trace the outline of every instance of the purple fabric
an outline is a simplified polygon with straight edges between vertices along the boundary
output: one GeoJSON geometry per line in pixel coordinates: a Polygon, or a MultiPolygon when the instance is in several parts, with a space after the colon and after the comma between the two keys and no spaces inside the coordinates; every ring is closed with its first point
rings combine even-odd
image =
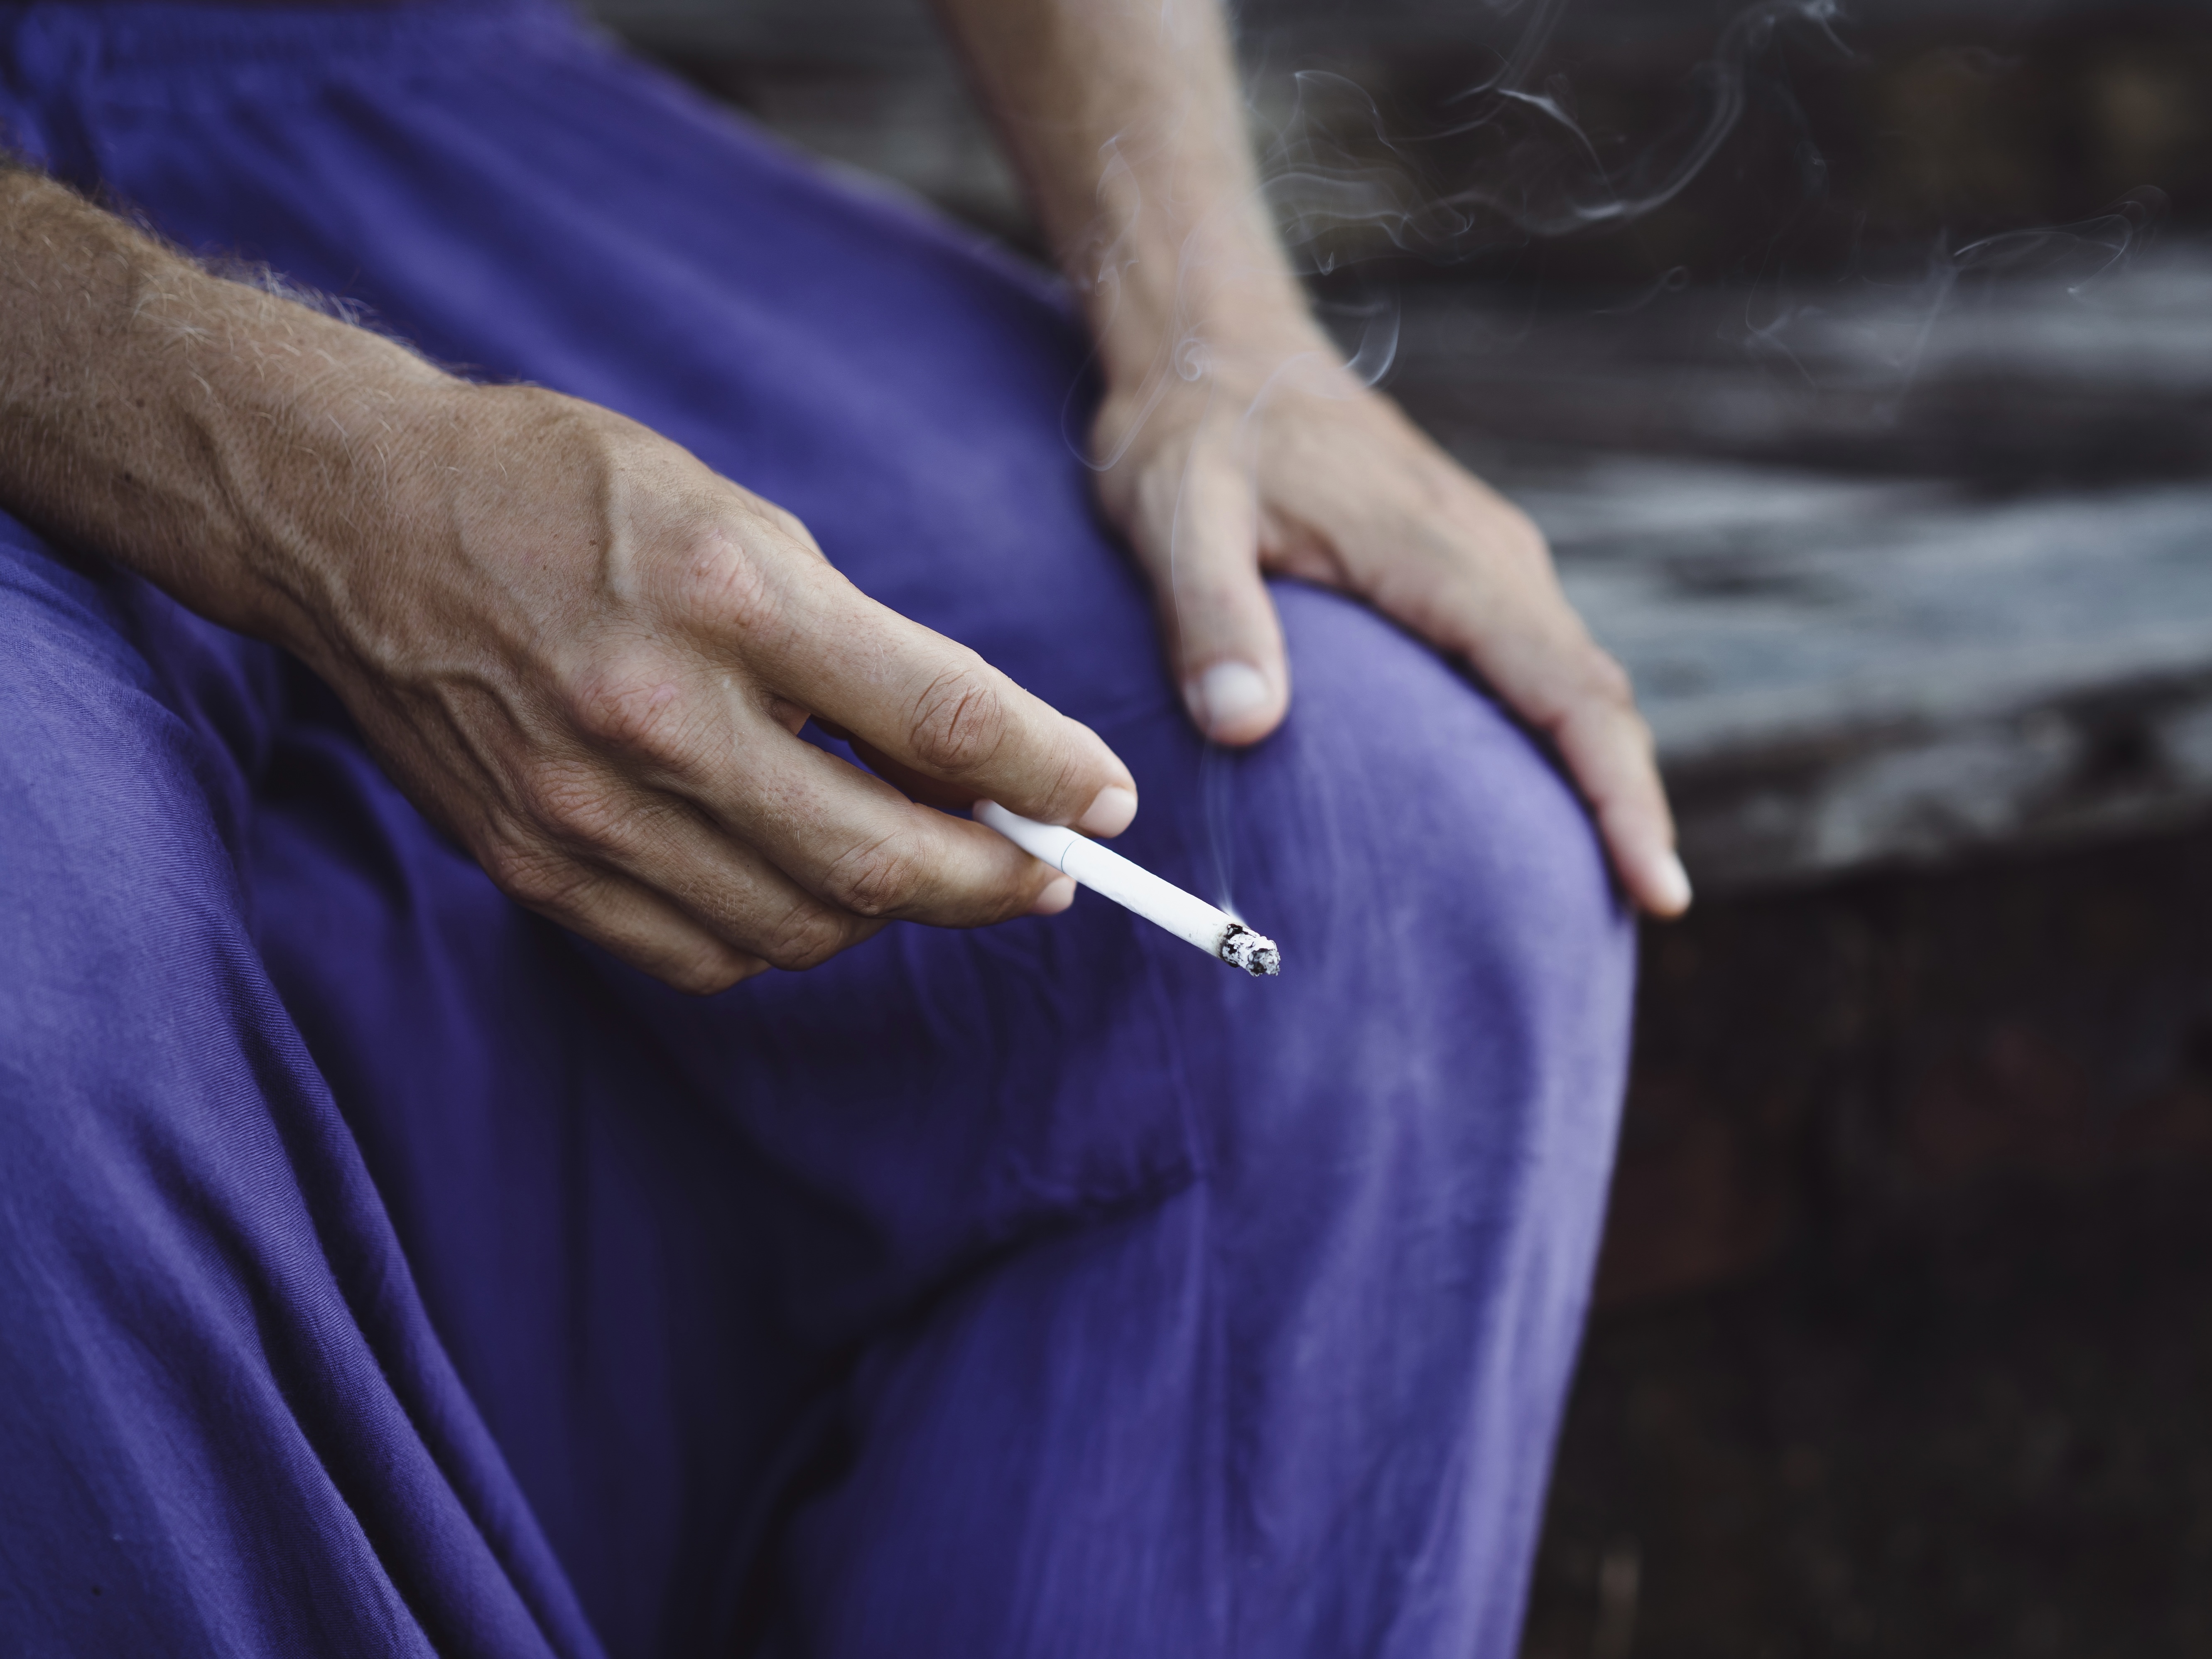
{"type": "Polygon", "coordinates": [[[1251,982],[1102,902],[975,934],[897,927],[821,969],[687,1001],[509,905],[383,781],[324,690],[275,653],[196,620],[141,582],[0,522],[0,1646],[12,1655],[601,1655],[1498,1657],[1510,1653],[1601,1217],[1624,1061],[1632,940],[1581,809],[1525,736],[1439,659],[1352,603],[1279,586],[1299,698],[1284,731],[1249,755],[1208,757],[1178,713],[1139,580],[1097,524],[1060,428],[1081,347],[1047,287],[911,209],[835,184],[551,11],[519,4],[346,11],[122,5],[0,9],[0,119],[12,142],[201,251],[249,258],[356,301],[437,358],[600,399],[800,514],[853,578],[1098,728],[1136,771],[1146,809],[1122,845],[1169,878],[1234,901],[1285,946],[1283,978],[1251,982]]]}

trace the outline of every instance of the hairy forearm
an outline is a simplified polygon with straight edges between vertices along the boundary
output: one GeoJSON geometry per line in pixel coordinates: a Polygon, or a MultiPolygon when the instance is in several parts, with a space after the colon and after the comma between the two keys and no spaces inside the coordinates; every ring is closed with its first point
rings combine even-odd
{"type": "Polygon", "coordinates": [[[425,446],[402,440],[441,418],[446,392],[465,388],[396,344],[253,285],[218,278],[39,174],[0,171],[0,505],[48,535],[91,548],[145,574],[205,615],[243,630],[306,646],[332,597],[318,591],[339,568],[328,550],[380,532],[358,521],[366,506],[403,515],[425,446]]]}
{"type": "Polygon", "coordinates": [[[1055,254],[1091,317],[1109,379],[1125,383],[1157,370],[1178,343],[1194,338],[1219,343],[1303,329],[1304,305],[1275,238],[1252,162],[1226,26],[1218,0],[936,0],[1028,188],[1055,254]]]}

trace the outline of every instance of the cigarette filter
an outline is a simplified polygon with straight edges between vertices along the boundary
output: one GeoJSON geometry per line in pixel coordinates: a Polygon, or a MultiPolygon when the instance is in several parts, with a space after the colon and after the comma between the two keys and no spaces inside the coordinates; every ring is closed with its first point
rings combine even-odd
{"type": "Polygon", "coordinates": [[[1223,911],[1073,830],[1028,819],[990,801],[979,801],[973,817],[1079,883],[1211,954],[1258,977],[1279,974],[1279,947],[1223,911]]]}

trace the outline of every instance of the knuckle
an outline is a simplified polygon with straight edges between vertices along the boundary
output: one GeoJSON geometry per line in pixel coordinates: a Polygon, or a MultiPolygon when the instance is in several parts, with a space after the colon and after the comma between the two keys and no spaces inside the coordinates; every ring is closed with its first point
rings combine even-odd
{"type": "Polygon", "coordinates": [[[1095,774],[1079,747],[1072,745],[1053,768],[1049,782],[1041,794],[1054,821],[1071,821],[1085,811],[1098,792],[1095,774]]]}
{"type": "Polygon", "coordinates": [[[1625,742],[1648,763],[1656,749],[1652,732],[1637,704],[1629,676],[1612,657],[1593,648],[1593,659],[1586,667],[1576,693],[1558,724],[1559,735],[1611,747],[1625,742]]]}
{"type": "Polygon", "coordinates": [[[773,502],[762,501],[758,503],[768,520],[776,532],[817,556],[821,556],[818,545],[810,529],[801,519],[787,509],[773,502]]]}
{"type": "Polygon", "coordinates": [[[559,842],[600,852],[617,852],[628,844],[634,814],[629,803],[599,768],[579,758],[542,761],[523,778],[522,791],[526,810],[536,825],[559,842]]]}
{"type": "Polygon", "coordinates": [[[696,704],[673,666],[653,656],[604,664],[584,677],[570,694],[571,716],[578,730],[595,746],[636,761],[674,769],[690,753],[696,704]]]}
{"type": "Polygon", "coordinates": [[[854,915],[872,919],[896,915],[911,904],[922,885],[922,869],[913,854],[887,838],[854,848],[841,856],[824,875],[825,895],[842,909],[854,915]]]}
{"type": "Polygon", "coordinates": [[[1595,645],[1589,646],[1582,672],[1588,697],[1615,712],[1632,711],[1635,702],[1633,688],[1630,675],[1616,658],[1595,645]]]}
{"type": "Polygon", "coordinates": [[[692,536],[678,562],[675,597],[684,617],[746,639],[774,638],[788,630],[787,608],[767,564],[747,550],[737,538],[716,525],[692,536]]]}
{"type": "Polygon", "coordinates": [[[804,971],[828,961],[848,943],[848,930],[837,919],[813,905],[795,905],[779,918],[763,943],[761,954],[771,965],[786,971],[804,971]]]}
{"type": "Polygon", "coordinates": [[[956,777],[988,765],[1006,739],[1010,718],[1005,698],[994,675],[978,660],[951,668],[938,675],[915,700],[910,721],[910,741],[915,755],[926,767],[956,777]]]}
{"type": "Polygon", "coordinates": [[[520,837],[504,835],[488,844],[479,852],[479,862],[499,890],[526,908],[540,911],[564,911],[588,884],[591,877],[557,849],[520,837]]]}
{"type": "Polygon", "coordinates": [[[661,976],[670,986],[690,995],[702,997],[714,995],[763,970],[765,964],[758,960],[720,946],[702,950],[696,957],[675,964],[661,976]]]}

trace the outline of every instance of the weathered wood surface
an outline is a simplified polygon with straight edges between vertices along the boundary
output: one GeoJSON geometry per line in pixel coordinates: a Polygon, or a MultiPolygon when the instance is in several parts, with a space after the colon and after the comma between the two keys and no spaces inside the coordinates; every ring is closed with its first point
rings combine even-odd
{"type": "Polygon", "coordinates": [[[2001,249],[1969,254],[1964,272],[1935,258],[1908,280],[1824,278],[1753,289],[1635,295],[1547,306],[1437,284],[1408,290],[1395,392],[1420,416],[1464,437],[1490,435],[1608,449],[1720,455],[2015,483],[2069,477],[2199,474],[2212,470],[2212,255],[2190,247],[2141,254],[2124,247],[2131,233],[2118,222],[2021,236],[2001,249]],[[1980,266],[2001,254],[2027,269],[1994,281],[1980,266]]]}
{"type": "Polygon", "coordinates": [[[1683,823],[1686,858],[1707,890],[1749,890],[1858,868],[2166,827],[2212,811],[2212,263],[2184,249],[2080,298],[2058,282],[2020,283],[1941,310],[1914,292],[1866,285],[1794,327],[1791,355],[1752,349],[1713,319],[1755,313],[1756,296],[1692,295],[1670,314],[1517,316],[1468,294],[1416,296],[1407,312],[1399,390],[1438,437],[1520,498],[1553,536],[1571,596],[1636,678],[1683,823]],[[1881,476],[1749,464],[1735,457],[1834,459],[1840,453],[1900,464],[1881,476]],[[1518,441],[1550,436],[1679,453],[1559,452],[1532,462],[1518,441]],[[2158,411],[2168,441],[2130,447],[2122,440],[2143,408],[2158,411]],[[2120,474],[2100,487],[2051,486],[2069,471],[2120,474]],[[1976,471],[2014,483],[1996,492],[1958,475],[1976,471]]]}
{"type": "Polygon", "coordinates": [[[1636,679],[1681,822],[1686,860],[1706,891],[1746,890],[1885,863],[1923,863],[1995,847],[2021,848],[2164,827],[2212,812],[2212,484],[2168,484],[1981,503],[1942,489],[1779,475],[1706,465],[1620,459],[1518,492],[1554,538],[1570,597],[1636,679]]]}

